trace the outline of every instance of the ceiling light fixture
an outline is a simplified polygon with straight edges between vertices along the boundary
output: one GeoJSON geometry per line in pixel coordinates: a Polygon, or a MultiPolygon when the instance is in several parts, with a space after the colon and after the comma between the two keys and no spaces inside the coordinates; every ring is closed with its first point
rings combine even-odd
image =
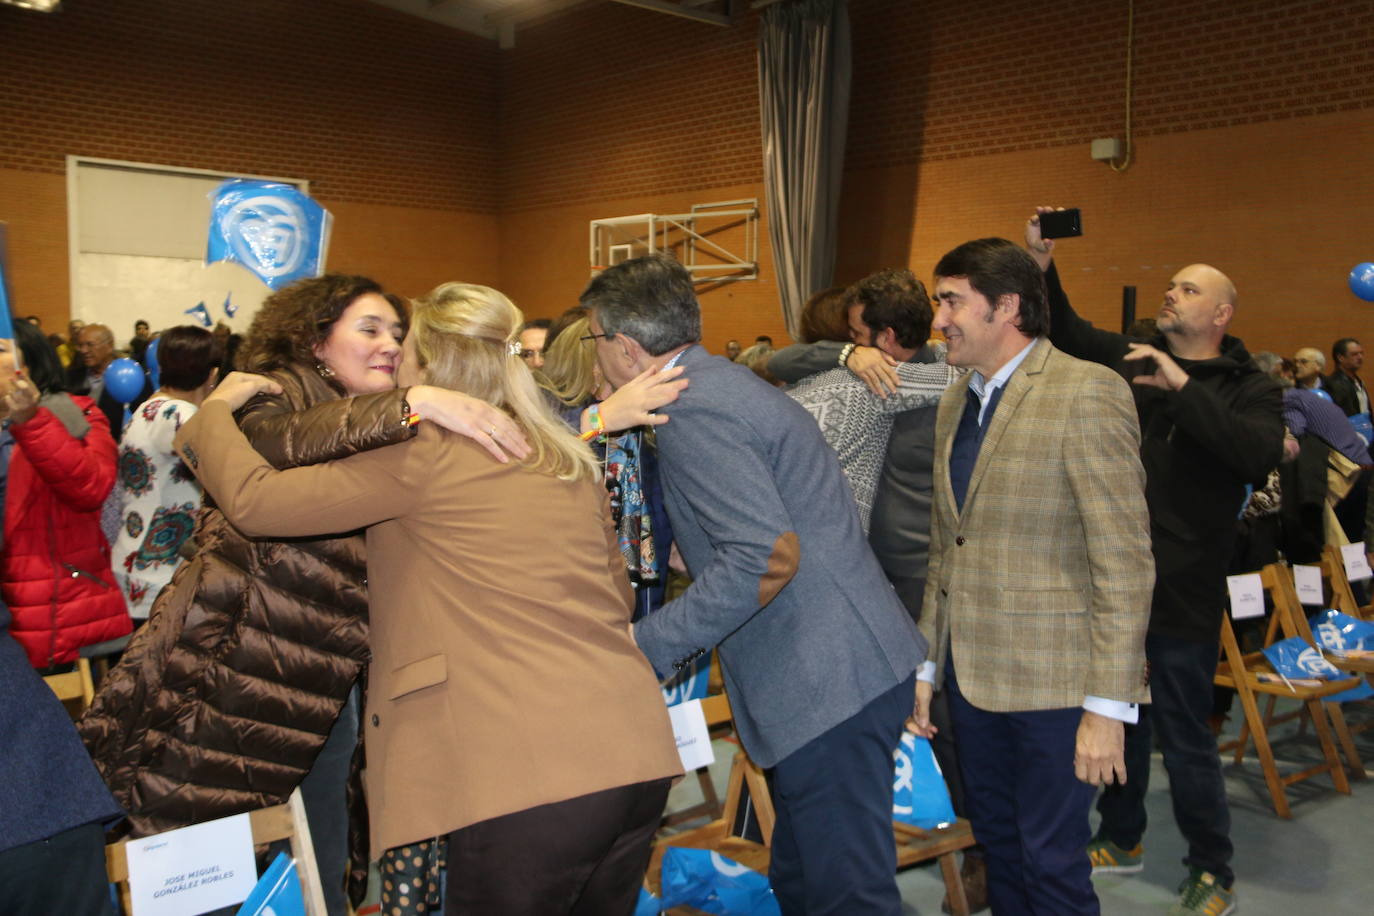
{"type": "Polygon", "coordinates": [[[1,3],[27,9],[48,13],[57,11],[61,4],[61,0],[0,0],[1,3]]]}

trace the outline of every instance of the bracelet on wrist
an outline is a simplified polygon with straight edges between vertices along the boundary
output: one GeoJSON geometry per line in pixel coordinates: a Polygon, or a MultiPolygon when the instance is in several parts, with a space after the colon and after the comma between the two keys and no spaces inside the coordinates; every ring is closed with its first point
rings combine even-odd
{"type": "Polygon", "coordinates": [[[856,345],[852,342],[844,345],[841,350],[838,357],[838,365],[843,368],[847,367],[847,363],[853,352],[856,345]]]}
{"type": "Polygon", "coordinates": [[[593,404],[587,408],[586,417],[590,428],[578,435],[583,442],[605,437],[605,424],[600,412],[600,404],[593,404]]]}

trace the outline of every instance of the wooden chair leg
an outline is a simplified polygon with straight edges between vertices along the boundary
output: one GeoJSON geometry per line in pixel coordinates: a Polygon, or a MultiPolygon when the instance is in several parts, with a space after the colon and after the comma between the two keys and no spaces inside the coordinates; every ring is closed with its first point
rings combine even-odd
{"type": "Polygon", "coordinates": [[[1273,695],[1269,695],[1266,699],[1264,721],[1266,729],[1274,724],[1274,709],[1276,705],[1277,697],[1273,695]]]}
{"type": "Polygon", "coordinates": [[[964,889],[962,877],[954,852],[949,852],[938,857],[952,916],[966,916],[970,913],[969,904],[964,889]]]}
{"type": "MultiPolygon", "coordinates": [[[[1288,804],[1283,783],[1278,773],[1273,753],[1265,730],[1260,726],[1252,730],[1260,765],[1277,815],[1285,819],[1291,819],[1291,811],[1288,804]]],[[[1237,681],[1237,693],[1240,697],[1247,724],[1251,722],[1262,722],[1254,694],[1243,681],[1237,681]]]]}
{"type": "MultiPolygon", "coordinates": [[[[1243,763],[1245,753],[1251,737],[1251,720],[1248,715],[1243,716],[1239,733],[1235,743],[1235,751],[1233,763],[1238,766],[1243,763]]],[[[1266,711],[1265,719],[1259,721],[1266,721],[1268,716],[1272,711],[1273,698],[1271,696],[1269,705],[1266,711]]],[[[1240,691],[1239,685],[1237,691],[1238,695],[1240,691]]]]}
{"type": "Polygon", "coordinates": [[[703,797],[703,803],[710,806],[709,819],[714,820],[720,818],[722,814],[721,802],[714,784],[709,768],[701,768],[697,774],[700,787],[703,797]]]}
{"type": "Polygon", "coordinates": [[[1324,757],[1330,767],[1335,788],[1343,794],[1351,794],[1351,790],[1344,766],[1337,752],[1336,747],[1323,705],[1320,701],[1310,700],[1307,704],[1314,727],[1319,737],[1324,757]]]}
{"type": "Polygon", "coordinates": [[[1323,704],[1330,718],[1331,723],[1347,764],[1350,776],[1355,779],[1362,780],[1367,778],[1367,774],[1361,758],[1353,740],[1353,736],[1345,717],[1341,704],[1337,702],[1328,702],[1323,704]]]}

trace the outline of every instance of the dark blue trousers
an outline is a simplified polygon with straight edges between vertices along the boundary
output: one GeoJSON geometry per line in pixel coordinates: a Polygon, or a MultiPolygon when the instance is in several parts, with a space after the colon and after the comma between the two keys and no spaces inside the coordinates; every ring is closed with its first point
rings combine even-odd
{"type": "Polygon", "coordinates": [[[1149,784],[1152,736],[1157,737],[1169,783],[1175,821],[1189,848],[1183,864],[1212,872],[1226,888],[1233,883],[1230,815],[1216,739],[1207,721],[1212,707],[1212,685],[1218,657],[1218,645],[1147,634],[1146,653],[1150,666],[1152,704],[1140,706],[1139,723],[1126,726],[1125,753],[1128,783],[1106,787],[1096,805],[1102,818],[1099,834],[1128,850],[1140,843],[1146,829],[1145,799],[1149,784]]]}
{"type": "Polygon", "coordinates": [[[1081,708],[1005,713],[988,712],[971,705],[960,692],[952,663],[946,665],[945,683],[958,745],[968,819],[987,856],[989,902],[995,916],[1095,914],[1101,912],[1091,879],[1091,865],[1084,850],[1090,838],[1089,813],[1095,788],[1075,778],[1073,761],[1081,708]]]}
{"type": "Polygon", "coordinates": [[[872,701],[858,713],[803,746],[778,763],[771,772],[776,818],[771,850],[770,881],[783,916],[896,916],[903,910],[895,876],[896,863],[892,819],[893,806],[894,754],[906,718],[913,712],[914,675],[872,701]]]}
{"type": "Polygon", "coordinates": [[[9,916],[51,916],[55,914],[71,914],[75,916],[114,916],[115,912],[105,867],[103,829],[99,824],[94,823],[68,829],[50,838],[0,851],[0,911],[9,916]]]}

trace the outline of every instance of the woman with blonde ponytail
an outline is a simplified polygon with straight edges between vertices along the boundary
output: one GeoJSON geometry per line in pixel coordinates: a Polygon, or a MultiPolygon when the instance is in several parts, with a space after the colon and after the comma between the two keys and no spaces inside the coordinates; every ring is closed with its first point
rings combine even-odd
{"type": "Polygon", "coordinates": [[[467,393],[507,411],[525,430],[532,450],[524,463],[564,480],[599,476],[596,459],[586,444],[569,435],[567,427],[549,408],[527,365],[519,357],[518,335],[524,319],[521,313],[500,291],[484,286],[452,282],[443,284],[416,303],[411,334],[405,344],[406,362],[413,352],[415,369],[425,373],[427,383],[467,393]]]}
{"type": "Polygon", "coordinates": [[[249,535],[291,537],[366,528],[372,635],[365,728],[372,849],[383,851],[384,911],[424,904],[423,912],[529,914],[631,914],[670,783],[682,771],[656,678],[628,632],[632,600],[595,457],[550,409],[517,352],[522,315],[503,294],[487,287],[447,282],[417,302],[403,350],[401,384],[425,383],[482,398],[509,415],[527,438],[531,453],[520,461],[494,464],[480,444],[426,423],[405,443],[306,468],[276,472],[247,443],[232,421],[232,409],[275,384],[261,377],[232,373],[177,436],[180,453],[231,521],[249,535]],[[447,861],[447,880],[433,880],[437,863],[447,861]]]}

